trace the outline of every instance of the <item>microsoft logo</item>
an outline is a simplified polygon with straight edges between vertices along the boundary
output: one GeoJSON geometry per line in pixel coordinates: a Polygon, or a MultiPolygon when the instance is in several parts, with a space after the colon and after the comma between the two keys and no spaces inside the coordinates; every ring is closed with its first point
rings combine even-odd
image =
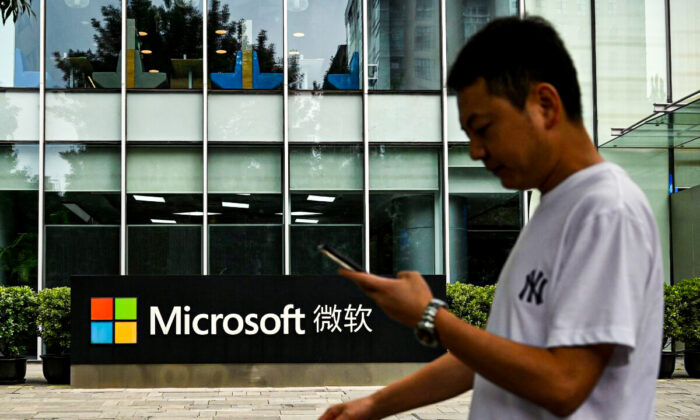
{"type": "Polygon", "coordinates": [[[121,297],[113,298],[91,298],[91,344],[137,344],[137,298],[131,298],[121,297]]]}

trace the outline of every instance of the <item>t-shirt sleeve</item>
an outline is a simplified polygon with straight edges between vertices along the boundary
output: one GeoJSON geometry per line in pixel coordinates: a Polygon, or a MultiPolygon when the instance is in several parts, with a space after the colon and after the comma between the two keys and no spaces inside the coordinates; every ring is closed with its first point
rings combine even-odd
{"type": "Polygon", "coordinates": [[[648,238],[644,233],[642,223],[623,214],[621,210],[589,217],[582,221],[563,248],[549,303],[549,322],[547,347],[574,346],[609,343],[634,348],[636,344],[635,334],[640,320],[642,303],[652,257],[648,238]]]}

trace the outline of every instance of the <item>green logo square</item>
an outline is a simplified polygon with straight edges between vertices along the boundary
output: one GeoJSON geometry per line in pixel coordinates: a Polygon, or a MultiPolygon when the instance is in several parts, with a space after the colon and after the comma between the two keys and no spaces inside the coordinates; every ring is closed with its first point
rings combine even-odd
{"type": "Polygon", "coordinates": [[[137,320],[137,298],[114,298],[114,320],[137,320]]]}

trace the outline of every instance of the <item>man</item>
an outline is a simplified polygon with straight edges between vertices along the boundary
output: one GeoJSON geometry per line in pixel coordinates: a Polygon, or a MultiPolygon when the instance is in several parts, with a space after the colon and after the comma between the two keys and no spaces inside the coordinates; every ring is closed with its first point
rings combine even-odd
{"type": "Polygon", "coordinates": [[[321,420],[379,418],[452,397],[474,388],[470,418],[516,419],[566,417],[577,419],[651,419],[654,415],[655,384],[661,345],[663,301],[663,271],[658,233],[650,208],[642,192],[618,166],[603,161],[586,132],[582,122],[579,88],[573,64],[556,32],[541,18],[495,20],[470,39],[453,66],[447,85],[458,93],[461,125],[469,137],[471,158],[478,159],[510,189],[539,189],[543,196],[537,211],[522,232],[501,272],[487,330],[483,331],[456,318],[432,300],[432,293],[418,272],[400,272],[396,280],[341,269],[340,273],[354,281],[393,318],[413,328],[421,322],[419,332],[438,340],[449,351],[419,371],[367,397],[328,408],[321,420]]]}

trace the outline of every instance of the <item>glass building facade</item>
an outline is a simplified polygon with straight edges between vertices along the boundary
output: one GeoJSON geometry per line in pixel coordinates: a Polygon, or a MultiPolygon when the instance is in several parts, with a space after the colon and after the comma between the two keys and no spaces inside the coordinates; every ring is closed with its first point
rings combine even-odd
{"type": "MultiPolygon", "coordinates": [[[[507,190],[479,163],[469,159],[469,140],[459,126],[455,96],[445,88],[446,73],[466,40],[491,19],[502,16],[540,15],[551,21],[560,33],[575,62],[582,91],[584,122],[597,146],[612,140],[611,129],[626,127],[651,113],[655,103],[670,103],[700,89],[700,1],[685,0],[33,0],[33,12],[0,26],[0,284],[41,288],[68,285],[70,274],[151,274],[270,275],[334,273],[335,267],[316,252],[317,243],[330,243],[378,275],[413,269],[425,274],[446,274],[450,282],[493,284],[536,200],[536,195],[507,190]]],[[[668,181],[669,165],[682,166],[683,173],[697,173],[698,154],[691,151],[674,160],[667,149],[621,149],[605,149],[605,157],[622,165],[647,193],[661,230],[667,268],[670,260],[668,181]]]]}

